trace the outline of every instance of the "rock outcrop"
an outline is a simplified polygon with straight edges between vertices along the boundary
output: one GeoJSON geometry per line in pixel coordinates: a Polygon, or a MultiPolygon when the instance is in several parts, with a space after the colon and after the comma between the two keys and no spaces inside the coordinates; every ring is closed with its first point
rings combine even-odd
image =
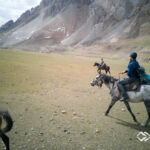
{"type": "Polygon", "coordinates": [[[14,27],[14,22],[15,21],[11,20],[9,21],[0,27],[0,33],[8,32],[10,30],[14,27]]]}

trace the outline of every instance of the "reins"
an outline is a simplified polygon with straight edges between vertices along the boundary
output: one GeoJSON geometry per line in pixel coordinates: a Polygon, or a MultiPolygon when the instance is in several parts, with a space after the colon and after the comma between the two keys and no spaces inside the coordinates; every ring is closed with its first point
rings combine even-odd
{"type": "Polygon", "coordinates": [[[120,82],[121,74],[121,73],[118,73],[119,80],[120,82]]]}

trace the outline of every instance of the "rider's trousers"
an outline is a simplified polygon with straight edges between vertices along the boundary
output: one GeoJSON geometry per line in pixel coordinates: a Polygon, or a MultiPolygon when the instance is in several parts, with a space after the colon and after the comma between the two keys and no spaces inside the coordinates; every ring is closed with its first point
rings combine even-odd
{"type": "Polygon", "coordinates": [[[123,97],[128,97],[126,91],[124,87],[126,84],[130,84],[136,81],[136,78],[132,78],[128,77],[130,78],[126,78],[118,82],[117,87],[118,85],[119,90],[121,93],[123,97]]]}

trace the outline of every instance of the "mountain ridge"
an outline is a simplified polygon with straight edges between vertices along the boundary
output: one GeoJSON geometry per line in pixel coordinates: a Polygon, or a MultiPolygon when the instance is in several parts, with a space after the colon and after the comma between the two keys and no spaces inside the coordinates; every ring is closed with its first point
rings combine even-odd
{"type": "Polygon", "coordinates": [[[150,33],[149,29],[150,25],[150,0],[105,0],[107,1],[99,0],[42,0],[40,4],[36,7],[28,10],[19,17],[16,22],[10,21],[8,22],[0,28],[0,47],[10,47],[19,45],[28,49],[32,48],[37,49],[43,49],[52,45],[64,45],[68,46],[77,45],[87,45],[105,43],[113,43],[123,39],[139,37],[138,36],[142,35],[149,35],[150,33]]]}

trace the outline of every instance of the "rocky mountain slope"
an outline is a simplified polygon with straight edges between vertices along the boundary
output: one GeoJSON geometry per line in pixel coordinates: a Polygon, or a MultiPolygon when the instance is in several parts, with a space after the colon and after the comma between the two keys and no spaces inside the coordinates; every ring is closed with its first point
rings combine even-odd
{"type": "Polygon", "coordinates": [[[17,46],[24,47],[24,49],[48,49],[52,45],[89,45],[95,43],[104,43],[108,42],[113,43],[118,41],[122,39],[130,38],[134,38],[143,35],[150,35],[150,0],[86,0],[42,0],[39,6],[27,11],[21,15],[16,22],[10,21],[3,25],[0,29],[0,47],[8,47],[17,46]]]}

